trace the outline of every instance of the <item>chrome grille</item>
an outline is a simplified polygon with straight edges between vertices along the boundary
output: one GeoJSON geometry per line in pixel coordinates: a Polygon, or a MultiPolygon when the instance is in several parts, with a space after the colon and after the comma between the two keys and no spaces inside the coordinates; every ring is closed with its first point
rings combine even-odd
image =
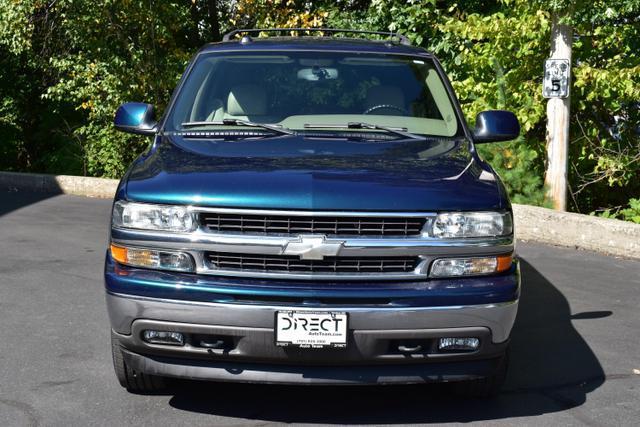
{"type": "Polygon", "coordinates": [[[338,274],[343,273],[409,273],[415,269],[419,261],[419,257],[385,257],[381,258],[371,257],[327,257],[322,260],[301,260],[298,256],[276,255],[263,255],[211,252],[207,252],[205,258],[209,264],[209,268],[230,271],[246,271],[276,273],[316,273],[329,274],[334,273],[338,274]]]}
{"type": "Polygon", "coordinates": [[[416,217],[397,217],[317,216],[262,215],[246,214],[208,213],[200,213],[200,223],[208,230],[214,232],[293,235],[308,233],[313,234],[322,234],[330,236],[352,235],[375,236],[411,236],[420,235],[427,218],[416,217]]]}

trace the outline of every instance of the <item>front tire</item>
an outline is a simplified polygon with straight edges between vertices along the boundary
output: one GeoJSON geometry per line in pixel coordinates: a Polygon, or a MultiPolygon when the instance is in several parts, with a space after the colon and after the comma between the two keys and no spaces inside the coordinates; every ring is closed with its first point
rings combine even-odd
{"type": "Polygon", "coordinates": [[[127,365],[122,354],[122,349],[117,339],[112,334],[111,339],[112,356],[115,374],[121,386],[126,388],[129,392],[138,393],[156,393],[162,391],[166,388],[166,379],[160,376],[151,375],[136,371],[127,365]]]}

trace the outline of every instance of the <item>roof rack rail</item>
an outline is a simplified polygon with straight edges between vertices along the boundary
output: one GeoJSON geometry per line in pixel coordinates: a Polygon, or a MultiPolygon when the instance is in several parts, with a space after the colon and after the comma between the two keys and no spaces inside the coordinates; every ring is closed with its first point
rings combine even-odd
{"type": "Polygon", "coordinates": [[[383,35],[392,38],[397,38],[402,45],[409,45],[411,44],[408,38],[401,34],[393,32],[374,31],[362,30],[341,29],[327,28],[263,28],[261,29],[237,29],[227,33],[223,37],[224,42],[230,41],[235,36],[239,34],[246,33],[274,32],[279,33],[296,31],[301,32],[316,32],[329,33],[333,34],[338,33],[366,34],[383,35]]]}

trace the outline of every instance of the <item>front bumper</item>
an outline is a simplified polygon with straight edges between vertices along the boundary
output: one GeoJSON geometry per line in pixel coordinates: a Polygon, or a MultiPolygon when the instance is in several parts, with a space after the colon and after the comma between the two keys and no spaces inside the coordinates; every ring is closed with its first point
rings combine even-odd
{"type": "Polygon", "coordinates": [[[358,307],[341,307],[349,316],[349,333],[347,349],[306,349],[277,347],[274,343],[274,314],[276,310],[305,310],[305,307],[258,306],[210,303],[192,303],[108,294],[107,301],[114,336],[123,348],[123,355],[128,365],[141,372],[165,376],[208,380],[283,383],[344,384],[403,383],[472,379],[492,375],[507,346],[509,334],[515,318],[518,302],[476,306],[373,309],[358,307]],[[475,352],[441,353],[437,351],[438,337],[479,337],[481,347],[475,352]],[[187,338],[186,345],[178,347],[146,343],[141,337],[145,329],[182,332],[187,338]],[[199,340],[203,338],[211,341],[220,340],[225,345],[216,349],[202,347],[199,340]],[[421,349],[412,352],[400,351],[399,347],[407,344],[421,349]]]}
{"type": "Polygon", "coordinates": [[[114,338],[120,343],[126,364],[141,372],[165,376],[226,381],[333,384],[400,383],[434,381],[454,381],[488,376],[494,372],[505,350],[517,312],[520,280],[517,262],[509,273],[498,276],[450,280],[365,284],[278,283],[205,278],[199,276],[159,272],[118,266],[108,256],[105,272],[107,305],[114,338]],[[340,349],[304,349],[275,346],[274,319],[277,310],[341,311],[349,313],[348,347],[340,349]],[[474,352],[444,353],[437,351],[439,337],[476,337],[480,339],[480,348],[474,352]],[[145,343],[140,336],[147,329],[182,332],[187,338],[185,345],[180,347],[145,343]],[[203,346],[202,341],[224,343],[214,349],[203,346]]]}

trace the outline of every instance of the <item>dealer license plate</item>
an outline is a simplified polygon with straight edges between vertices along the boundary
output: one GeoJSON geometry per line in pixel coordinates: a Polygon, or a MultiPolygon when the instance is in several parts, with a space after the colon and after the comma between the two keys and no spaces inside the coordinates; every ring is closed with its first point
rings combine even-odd
{"type": "Polygon", "coordinates": [[[276,345],[281,346],[296,346],[304,348],[346,347],[347,339],[347,313],[341,312],[320,312],[298,311],[278,311],[276,314],[275,326],[276,340],[276,345]]]}

